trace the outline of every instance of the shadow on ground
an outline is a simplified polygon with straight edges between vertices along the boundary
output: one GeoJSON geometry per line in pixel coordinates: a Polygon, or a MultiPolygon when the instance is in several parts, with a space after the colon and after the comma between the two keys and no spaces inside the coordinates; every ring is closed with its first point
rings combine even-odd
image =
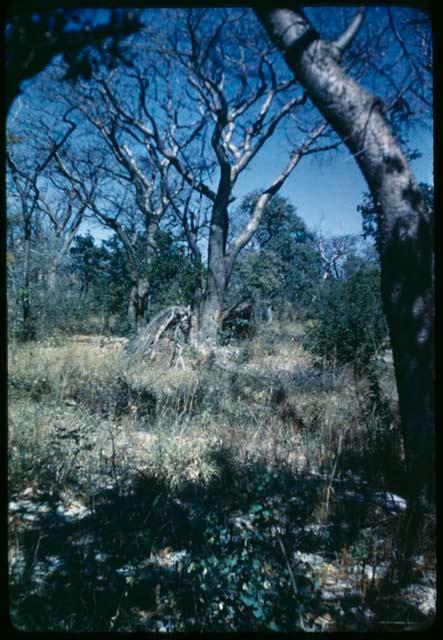
{"type": "Polygon", "coordinates": [[[177,496],[170,495],[165,486],[151,478],[140,477],[127,496],[110,489],[96,494],[93,503],[76,512],[43,494],[17,502],[11,514],[10,609],[13,625],[27,631],[204,631],[255,630],[398,629],[398,617],[406,626],[428,621],[416,608],[392,595],[388,608],[383,602],[382,586],[376,586],[374,565],[372,579],[365,579],[371,558],[382,566],[387,559],[376,555],[371,546],[376,538],[383,540],[388,528],[398,526],[400,515],[383,513],[369,500],[369,489],[353,486],[351,481],[336,483],[328,517],[319,520],[318,513],[325,501],[325,484],[323,478],[270,471],[260,464],[250,464],[239,477],[201,489],[191,488],[177,496]],[[345,559],[352,549],[347,574],[345,559]]]}

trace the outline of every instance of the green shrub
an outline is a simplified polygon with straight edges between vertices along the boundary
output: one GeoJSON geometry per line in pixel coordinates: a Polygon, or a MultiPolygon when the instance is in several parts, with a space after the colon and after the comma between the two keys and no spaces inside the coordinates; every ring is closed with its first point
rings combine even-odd
{"type": "Polygon", "coordinates": [[[325,360],[329,364],[351,364],[357,374],[366,370],[373,356],[384,347],[387,337],[387,327],[382,308],[380,290],[380,276],[376,268],[356,271],[347,281],[328,281],[322,284],[314,301],[314,323],[307,330],[302,344],[319,360],[325,360]]]}

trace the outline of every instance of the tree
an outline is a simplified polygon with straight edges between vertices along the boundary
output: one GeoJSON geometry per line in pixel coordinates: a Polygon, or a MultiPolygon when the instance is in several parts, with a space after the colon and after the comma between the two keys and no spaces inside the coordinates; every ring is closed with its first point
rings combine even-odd
{"type": "Polygon", "coordinates": [[[340,280],[345,279],[362,260],[364,264],[368,259],[363,258],[362,251],[367,253],[369,248],[366,246],[362,246],[362,238],[355,234],[350,234],[333,236],[326,238],[319,233],[318,238],[318,243],[322,264],[322,280],[340,280]]]}
{"type": "Polygon", "coordinates": [[[195,291],[199,281],[199,271],[201,267],[187,252],[187,246],[170,232],[163,230],[159,233],[158,244],[158,250],[152,262],[149,276],[152,288],[152,301],[153,313],[157,313],[162,308],[169,305],[177,305],[186,307],[191,306],[195,295],[195,291]]]}
{"type": "Polygon", "coordinates": [[[100,270],[103,257],[103,252],[96,246],[94,238],[90,233],[83,236],[79,235],[76,236],[72,246],[69,251],[70,256],[71,268],[72,273],[76,275],[80,283],[80,295],[86,295],[92,286],[94,285],[100,270]]]}
{"type": "Polygon", "coordinates": [[[314,324],[309,327],[305,335],[304,344],[315,356],[333,365],[340,364],[351,364],[356,375],[359,376],[368,372],[372,357],[383,350],[387,337],[387,328],[382,309],[380,293],[380,272],[376,269],[361,269],[356,271],[346,280],[327,280],[321,283],[313,306],[314,324]]]}
{"type": "Polygon", "coordinates": [[[128,264],[124,248],[116,233],[104,241],[98,247],[93,236],[89,234],[83,235],[77,235],[69,253],[70,257],[68,266],[70,274],[75,277],[74,288],[71,282],[71,288],[77,289],[77,305],[81,310],[85,321],[91,316],[103,316],[102,326],[104,330],[110,330],[112,317],[117,323],[119,332],[125,333],[130,326],[127,320],[127,304],[130,282],[128,275],[128,264]]]}
{"type": "Polygon", "coordinates": [[[113,152],[111,157],[93,135],[94,147],[88,142],[85,147],[76,140],[75,145],[56,154],[54,160],[54,170],[60,178],[68,183],[85,210],[89,212],[101,223],[116,233],[126,253],[128,265],[128,276],[131,282],[128,303],[128,319],[134,329],[148,320],[150,300],[150,287],[147,275],[155,252],[160,220],[166,211],[167,203],[162,195],[158,196],[156,181],[139,170],[137,162],[126,153],[124,145],[117,142],[117,138],[114,133],[111,148],[113,152]]]}
{"type": "Polygon", "coordinates": [[[59,261],[66,253],[82,218],[83,209],[71,200],[57,213],[44,207],[44,193],[45,173],[49,164],[71,135],[75,128],[75,124],[63,122],[63,130],[57,132],[57,139],[44,139],[34,146],[34,153],[30,154],[25,131],[20,135],[10,132],[7,150],[8,185],[8,207],[16,206],[21,221],[23,245],[22,260],[22,282],[20,290],[20,302],[22,310],[23,328],[22,335],[25,340],[32,339],[35,333],[32,311],[31,280],[31,246],[34,230],[42,210],[49,214],[48,218],[58,239],[63,239],[62,256],[51,255],[51,270],[55,274],[59,261]]]}
{"type": "MultiPolygon", "coordinates": [[[[75,142],[54,156],[60,175],[70,181],[76,196],[87,210],[119,234],[134,267],[130,309],[135,310],[135,327],[140,316],[145,322],[149,296],[149,284],[138,269],[126,222],[128,207],[124,194],[130,190],[139,215],[138,229],[145,225],[146,265],[153,257],[161,218],[177,199],[177,190],[185,185],[197,196],[203,196],[211,205],[208,244],[206,281],[196,313],[195,340],[202,345],[215,343],[223,318],[224,297],[238,256],[256,232],[265,206],[305,155],[325,149],[314,144],[327,130],[321,121],[305,126],[302,112],[295,117],[305,103],[305,93],[290,94],[296,83],[286,78],[272,48],[264,51],[256,29],[243,44],[242,12],[223,10],[214,12],[190,10],[178,13],[178,20],[165,23],[168,12],[150,12],[150,51],[143,47],[133,50],[130,67],[96,65],[87,80],[78,79],[74,88],[62,83],[52,85],[53,98],[64,102],[73,113],[71,121],[82,127],[82,135],[93,130],[99,137],[87,138],[90,150],[80,147],[81,134],[76,135],[75,142]],[[248,221],[228,243],[233,190],[240,177],[285,120],[291,121],[296,148],[286,159],[286,165],[261,193],[248,221]],[[163,29],[161,39],[155,31],[160,25],[163,29]],[[257,51],[263,56],[257,63],[257,51]]],[[[187,215],[181,215],[185,235],[195,256],[196,239],[187,215]]],[[[61,69],[56,80],[64,77],[61,69]]]]}
{"type": "Polygon", "coordinates": [[[295,114],[305,103],[304,94],[297,89],[296,94],[288,98],[288,93],[296,87],[293,80],[288,81],[275,59],[275,52],[260,45],[257,30],[251,30],[246,38],[240,12],[225,10],[214,12],[190,10],[181,15],[174,30],[163,32],[161,41],[152,33],[153,42],[157,41],[162,60],[164,81],[156,92],[163,98],[159,106],[166,126],[166,133],[161,133],[152,100],[146,104],[147,83],[139,83],[140,102],[143,106],[145,124],[126,109],[124,113],[125,121],[136,127],[158,154],[166,158],[192,189],[206,197],[211,203],[211,210],[208,243],[208,274],[198,314],[198,329],[194,340],[202,347],[215,345],[223,320],[224,297],[238,256],[257,231],[266,205],[278,191],[304,155],[324,149],[314,146],[315,141],[325,132],[325,124],[320,122],[302,133],[303,127],[294,127],[298,132],[296,147],[280,174],[261,192],[247,222],[230,241],[231,208],[234,188],[238,179],[281,124],[288,118],[295,122],[295,114]],[[172,79],[178,71],[183,85],[186,80],[185,97],[172,99],[172,79]],[[180,106],[194,104],[192,119],[180,106]]]}
{"type": "MultiPolygon", "coordinates": [[[[281,309],[286,306],[298,312],[305,311],[312,296],[312,290],[320,278],[321,263],[317,239],[297,213],[296,209],[288,199],[276,194],[268,203],[264,210],[261,222],[254,237],[239,263],[235,280],[235,285],[243,297],[252,296],[260,306],[265,306],[268,319],[271,320],[273,308],[281,309]]],[[[260,192],[255,191],[244,198],[236,218],[241,220],[248,217],[255,204],[260,192]]]]}
{"type": "Polygon", "coordinates": [[[422,192],[392,131],[382,101],[355,81],[341,64],[344,52],[351,45],[363,21],[364,11],[359,10],[343,33],[332,42],[322,39],[299,6],[295,5],[292,9],[259,9],[257,13],[270,37],[283,53],[287,63],[318,109],[341,137],[356,160],[366,180],[377,209],[377,217],[380,237],[381,285],[384,310],[388,322],[394,361],[402,428],[410,482],[409,492],[412,506],[424,507],[433,501],[435,464],[434,415],[434,291],[433,268],[433,220],[422,192]]]}

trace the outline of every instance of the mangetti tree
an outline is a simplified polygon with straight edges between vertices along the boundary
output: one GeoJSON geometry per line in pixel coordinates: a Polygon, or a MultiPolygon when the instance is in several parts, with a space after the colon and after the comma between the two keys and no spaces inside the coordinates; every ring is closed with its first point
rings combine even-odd
{"type": "MultiPolygon", "coordinates": [[[[423,41],[429,42],[429,21],[424,13],[403,11],[398,21],[392,9],[387,8],[387,24],[377,23],[379,59],[382,51],[384,34],[391,34],[390,48],[384,49],[385,63],[378,63],[378,71],[383,70],[384,80],[380,82],[381,74],[372,75],[372,82],[379,82],[377,94],[363,87],[362,78],[370,84],[371,77],[363,72],[356,79],[353,75],[347,52],[358,50],[358,35],[364,20],[364,9],[359,9],[343,32],[330,39],[322,38],[298,3],[289,9],[258,9],[257,14],[271,39],[281,50],[288,65],[319,111],[341,137],[356,161],[367,183],[377,209],[383,304],[389,328],[394,361],[402,428],[410,482],[409,491],[412,506],[427,506],[435,496],[434,371],[434,322],[433,229],[432,213],[412,172],[406,154],[392,128],[393,111],[399,109],[413,113],[414,109],[428,109],[432,102],[432,86],[427,85],[432,69],[430,49],[423,41]],[[423,38],[407,38],[407,32],[419,29],[423,38]]],[[[326,9],[330,17],[335,9],[326,9]]]]}
{"type": "MultiPolygon", "coordinates": [[[[76,111],[76,118],[82,119],[95,148],[99,146],[108,157],[103,165],[116,182],[125,181],[132,192],[140,217],[145,222],[147,251],[155,250],[155,238],[163,216],[171,212],[181,221],[184,235],[197,262],[201,259],[207,245],[207,276],[201,292],[196,291],[193,340],[202,347],[215,344],[223,321],[224,298],[237,257],[256,232],[266,204],[277,192],[304,155],[338,145],[336,140],[317,143],[326,133],[327,126],[322,120],[307,118],[305,112],[306,97],[278,60],[278,54],[272,46],[263,49],[258,28],[244,41],[243,10],[189,10],[168,12],[150,10],[145,31],[132,39],[131,66],[116,65],[111,71],[105,66],[98,67],[92,74],[89,82],[78,80],[74,88],[61,85],[55,90],[57,98],[76,111]],[[237,182],[270,139],[278,133],[285,122],[291,126],[295,150],[283,158],[281,167],[268,177],[268,185],[261,192],[249,219],[234,237],[228,236],[237,182]],[[210,205],[209,227],[206,242],[198,238],[195,210],[197,199],[202,197],[210,205]]],[[[80,191],[86,180],[79,175],[80,145],[74,162],[69,148],[55,158],[66,176],[71,175],[80,191]]],[[[107,212],[95,198],[91,208],[95,215],[121,235],[121,220],[126,213],[123,208],[118,221],[107,212]]]]}
{"type": "MultiPolygon", "coordinates": [[[[109,87],[117,85],[129,90],[124,81],[125,67],[119,67],[110,71],[106,65],[98,68],[89,81],[78,79],[75,84],[61,83],[64,68],[54,66],[47,74],[39,88],[52,96],[54,101],[70,111],[73,123],[77,124],[77,131],[70,144],[54,156],[53,165],[60,179],[67,181],[85,207],[88,214],[101,224],[116,233],[125,250],[128,263],[128,276],[131,282],[128,306],[128,319],[135,330],[146,324],[150,316],[151,294],[150,276],[158,249],[157,242],[161,226],[171,212],[171,198],[177,199],[183,185],[171,175],[171,162],[157,155],[154,148],[141,143],[136,130],[129,127],[121,117],[120,111],[109,100],[109,87]]],[[[122,100],[130,100],[130,94],[123,91],[122,100]]]]}
{"type": "Polygon", "coordinates": [[[126,144],[118,142],[116,132],[111,133],[101,124],[99,138],[92,136],[95,143],[94,147],[81,145],[75,149],[67,149],[55,155],[54,162],[59,174],[69,181],[78,198],[86,209],[99,222],[114,232],[119,238],[126,253],[130,283],[130,291],[128,305],[128,320],[135,330],[145,325],[149,319],[151,295],[150,276],[157,251],[160,226],[170,207],[170,197],[177,197],[177,188],[172,186],[167,191],[165,182],[168,178],[168,169],[165,165],[159,173],[149,155],[135,159],[126,144]],[[101,145],[104,141],[108,146],[108,151],[101,145]]]}
{"type": "MultiPolygon", "coordinates": [[[[335,146],[337,142],[328,140],[321,146],[317,141],[326,134],[327,125],[320,119],[307,125],[303,118],[306,95],[279,63],[274,47],[263,47],[258,30],[246,34],[242,10],[174,10],[174,18],[166,11],[156,13],[150,21],[149,35],[150,57],[143,51],[132,58],[132,67],[123,83],[120,78],[101,77],[94,101],[100,96],[107,117],[119,122],[119,130],[132,138],[132,144],[143,147],[172,169],[194,192],[209,200],[211,208],[207,246],[207,278],[196,318],[195,342],[203,348],[215,345],[223,320],[224,297],[239,253],[250,241],[258,227],[266,205],[305,155],[335,146]],[[236,183],[271,138],[285,122],[290,122],[295,148],[282,162],[281,168],[268,178],[268,185],[261,191],[249,219],[236,235],[229,240],[229,230],[236,183]]],[[[96,126],[106,135],[103,124],[94,115],[96,126]]]]}

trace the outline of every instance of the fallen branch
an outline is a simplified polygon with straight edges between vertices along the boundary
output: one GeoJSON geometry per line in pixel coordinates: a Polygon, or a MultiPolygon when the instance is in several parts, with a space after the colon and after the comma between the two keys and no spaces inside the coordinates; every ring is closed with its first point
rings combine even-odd
{"type": "Polygon", "coordinates": [[[138,357],[145,356],[150,356],[153,360],[155,347],[164,334],[168,331],[175,322],[176,328],[175,340],[177,341],[178,337],[179,328],[185,338],[189,329],[190,309],[180,306],[171,306],[157,314],[146,327],[141,330],[129,343],[126,349],[126,355],[138,357]]]}

